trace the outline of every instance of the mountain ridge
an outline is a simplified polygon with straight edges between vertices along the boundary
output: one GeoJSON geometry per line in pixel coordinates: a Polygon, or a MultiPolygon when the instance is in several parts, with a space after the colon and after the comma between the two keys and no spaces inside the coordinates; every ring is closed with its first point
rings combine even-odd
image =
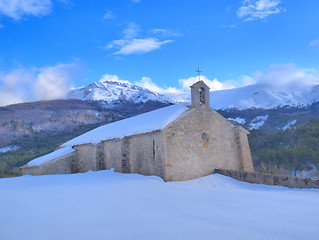
{"type": "MultiPolygon", "coordinates": [[[[214,91],[210,92],[211,100],[211,107],[218,110],[223,109],[236,108],[242,110],[252,108],[259,108],[268,109],[287,106],[297,107],[307,106],[319,101],[319,85],[314,85],[310,87],[297,88],[297,87],[281,88],[265,84],[255,84],[239,88],[235,88],[231,89],[214,91]]],[[[126,81],[105,80],[103,81],[95,82],[83,87],[72,89],[68,94],[66,98],[73,98],[88,101],[97,101],[104,102],[104,107],[111,108],[120,104],[129,102],[134,103],[145,103],[149,101],[167,103],[186,102],[190,102],[191,99],[190,92],[174,92],[161,94],[148,89],[130,83],[126,81]]]]}
{"type": "Polygon", "coordinates": [[[298,89],[288,88],[285,89],[272,86],[265,84],[257,84],[251,85],[245,87],[226,90],[216,91],[211,93],[212,99],[211,105],[213,105],[216,109],[239,108],[237,109],[261,108],[268,109],[287,106],[297,107],[300,106],[308,106],[314,103],[319,101],[319,85],[315,85],[311,87],[298,89]]]}
{"type": "Polygon", "coordinates": [[[70,90],[66,98],[73,98],[82,100],[87,101],[104,101],[111,106],[122,102],[145,103],[149,101],[156,101],[166,103],[173,103],[170,99],[163,95],[159,93],[154,92],[148,89],[123,81],[107,80],[95,82],[88,85],[70,90]]]}

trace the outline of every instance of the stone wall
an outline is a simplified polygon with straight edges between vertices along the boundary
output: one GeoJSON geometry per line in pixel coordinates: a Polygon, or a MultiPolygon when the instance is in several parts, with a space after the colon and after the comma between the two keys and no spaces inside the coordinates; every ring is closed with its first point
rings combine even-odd
{"type": "Polygon", "coordinates": [[[50,161],[39,166],[23,168],[23,174],[39,175],[54,174],[63,174],[79,172],[83,172],[101,170],[114,168],[115,171],[125,173],[137,173],[145,175],[156,175],[165,179],[164,152],[163,135],[161,131],[155,131],[150,133],[128,136],[121,139],[114,139],[101,142],[97,144],[84,144],[74,146],[75,152],[70,155],[64,156],[50,161]]]}
{"type": "Polygon", "coordinates": [[[27,167],[23,167],[22,170],[23,175],[37,175],[58,174],[68,174],[78,172],[77,163],[77,155],[76,153],[72,153],[70,154],[50,161],[40,165],[40,166],[27,167]]]}
{"type": "Polygon", "coordinates": [[[254,168],[251,155],[248,139],[247,137],[248,131],[239,126],[237,126],[236,129],[236,138],[238,146],[239,156],[242,166],[242,170],[250,172],[254,172],[254,168]]]}
{"type": "Polygon", "coordinates": [[[121,146],[121,140],[117,139],[113,139],[115,140],[111,140],[105,141],[103,143],[104,159],[105,165],[105,169],[109,170],[113,168],[117,172],[122,172],[122,164],[121,157],[122,159],[121,146]]]}
{"type": "Polygon", "coordinates": [[[319,179],[304,178],[291,176],[287,176],[267,174],[252,172],[246,172],[230,170],[219,169],[215,169],[214,173],[218,173],[227,176],[231,177],[240,181],[245,181],[245,182],[262,184],[271,185],[277,185],[292,188],[319,188],[319,179]]]}
{"type": "Polygon", "coordinates": [[[145,175],[156,175],[165,178],[163,136],[161,131],[154,131],[154,132],[129,136],[119,139],[104,141],[104,157],[105,169],[109,169],[114,168],[114,170],[118,172],[129,173],[137,173],[145,175]]]}
{"type": "Polygon", "coordinates": [[[79,172],[86,172],[91,170],[94,171],[98,170],[97,163],[97,147],[95,144],[91,144],[89,143],[87,144],[78,145],[74,146],[74,148],[77,152],[78,158],[77,156],[77,161],[78,167],[77,165],[78,171],[79,172]]]}
{"type": "Polygon", "coordinates": [[[171,124],[163,129],[166,156],[165,157],[166,176],[165,181],[181,181],[201,177],[212,173],[215,168],[239,170],[244,170],[241,155],[239,151],[238,142],[236,136],[236,128],[230,123],[215,111],[209,107],[205,106],[199,106],[190,110],[171,124]]]}

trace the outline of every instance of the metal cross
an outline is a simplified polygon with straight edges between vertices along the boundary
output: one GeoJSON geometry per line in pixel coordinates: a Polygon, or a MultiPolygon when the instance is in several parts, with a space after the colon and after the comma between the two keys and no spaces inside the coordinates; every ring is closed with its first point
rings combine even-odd
{"type": "Polygon", "coordinates": [[[200,82],[200,74],[201,70],[200,72],[199,68],[195,71],[198,73],[198,78],[200,82]]]}

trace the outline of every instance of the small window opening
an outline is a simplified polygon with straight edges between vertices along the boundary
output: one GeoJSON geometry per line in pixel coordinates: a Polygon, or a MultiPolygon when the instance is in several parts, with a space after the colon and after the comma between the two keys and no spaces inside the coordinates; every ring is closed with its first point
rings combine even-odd
{"type": "Polygon", "coordinates": [[[203,132],[201,136],[201,137],[204,142],[208,142],[209,140],[209,135],[205,132],[203,132]]]}
{"type": "Polygon", "coordinates": [[[199,90],[200,104],[205,104],[205,89],[204,88],[200,88],[199,90]]]}

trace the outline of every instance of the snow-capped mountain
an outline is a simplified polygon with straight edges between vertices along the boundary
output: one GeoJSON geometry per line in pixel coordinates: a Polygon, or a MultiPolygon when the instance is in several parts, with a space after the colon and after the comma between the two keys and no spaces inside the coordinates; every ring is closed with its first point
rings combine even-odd
{"type": "Polygon", "coordinates": [[[169,98],[163,95],[138,86],[129,83],[124,81],[112,81],[106,80],[93,83],[86,86],[73,89],[68,94],[67,98],[73,98],[83,100],[103,101],[109,104],[113,104],[122,102],[145,103],[149,101],[155,101],[167,103],[173,102],[169,98]]]}
{"type": "Polygon", "coordinates": [[[240,109],[255,108],[261,108],[268,109],[283,106],[305,106],[313,103],[319,101],[319,85],[314,86],[309,88],[297,89],[277,89],[268,85],[262,84],[257,84],[244,87],[220,91],[216,91],[211,93],[211,104],[213,108],[218,109],[236,108],[240,109]]]}
{"type": "MultiPolygon", "coordinates": [[[[215,109],[221,109],[236,108],[240,109],[259,108],[267,109],[285,106],[306,106],[319,101],[319,85],[315,85],[307,88],[294,88],[279,89],[273,86],[262,84],[257,84],[244,87],[210,92],[211,98],[211,106],[215,109]]],[[[69,93],[67,98],[73,98],[83,100],[103,101],[110,105],[115,104],[128,102],[135,103],[144,103],[151,101],[167,103],[182,102],[190,102],[190,92],[182,92],[165,94],[165,95],[157,93],[145,88],[122,81],[105,80],[105,81],[96,82],[83,87],[72,89],[69,93]]]]}
{"type": "MultiPolygon", "coordinates": [[[[274,87],[264,84],[256,84],[244,87],[218,91],[210,92],[210,103],[212,108],[217,109],[223,109],[236,108],[240,109],[259,108],[267,109],[284,106],[306,106],[319,101],[319,84],[308,88],[296,89],[277,89],[274,87]]],[[[167,96],[176,101],[189,102],[190,100],[190,93],[171,93],[167,96]]]]}

